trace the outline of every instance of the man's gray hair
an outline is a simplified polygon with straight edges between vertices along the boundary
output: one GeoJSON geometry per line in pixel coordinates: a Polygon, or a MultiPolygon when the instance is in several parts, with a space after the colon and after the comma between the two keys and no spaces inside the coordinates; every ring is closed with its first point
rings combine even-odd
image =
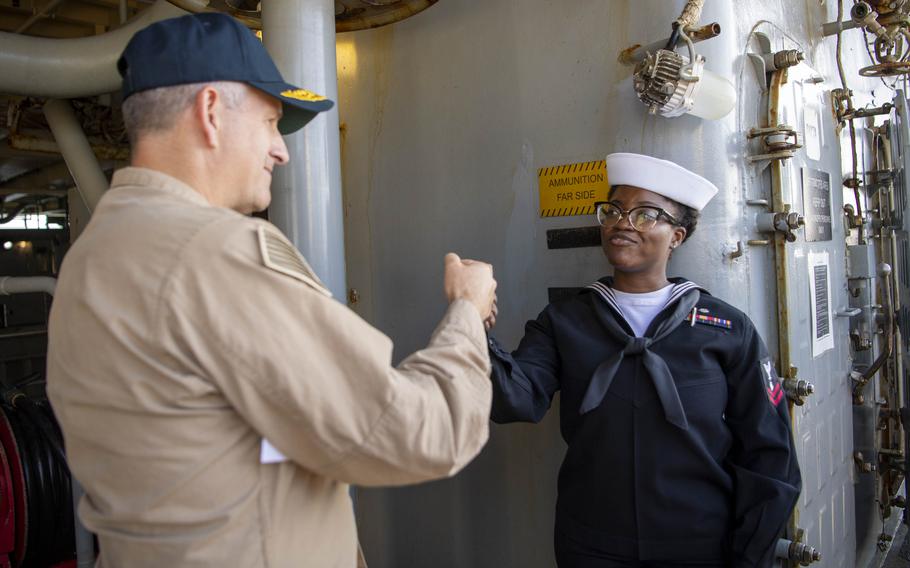
{"type": "Polygon", "coordinates": [[[191,106],[200,90],[206,86],[214,86],[219,93],[227,108],[237,108],[245,98],[247,92],[243,83],[228,81],[217,81],[185,84],[181,85],[155,88],[133,94],[123,102],[122,109],[124,124],[133,147],[142,134],[169,129],[174,125],[178,116],[191,106]]]}

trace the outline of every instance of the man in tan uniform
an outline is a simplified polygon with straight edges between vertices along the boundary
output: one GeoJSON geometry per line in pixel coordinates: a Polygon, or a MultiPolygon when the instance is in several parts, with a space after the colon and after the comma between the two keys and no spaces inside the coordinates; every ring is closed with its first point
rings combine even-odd
{"type": "Polygon", "coordinates": [[[348,485],[391,485],[412,483],[454,475],[479,452],[487,439],[491,391],[483,319],[490,316],[495,283],[490,266],[446,256],[445,290],[451,304],[427,346],[392,368],[392,341],[331,297],[299,253],[273,225],[245,215],[268,206],[271,169],[289,160],[280,132],[295,129],[332,103],[284,82],[255,36],[225,15],[204,14],[155,23],[132,39],[118,65],[124,77],[124,113],[133,146],[132,166],[116,172],[110,189],[64,262],[51,315],[48,361],[48,393],[64,432],[71,469],[87,490],[78,512],[86,525],[99,536],[102,567],[354,567],[357,559],[357,538],[348,485]],[[266,439],[288,459],[272,464],[260,457],[266,439]]]}

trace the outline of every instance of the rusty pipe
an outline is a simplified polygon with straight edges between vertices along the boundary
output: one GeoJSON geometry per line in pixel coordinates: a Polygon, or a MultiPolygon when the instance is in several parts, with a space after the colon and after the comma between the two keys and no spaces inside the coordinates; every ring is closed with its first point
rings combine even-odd
{"type": "Polygon", "coordinates": [[[172,5],[182,10],[192,13],[227,13],[249,28],[256,30],[262,30],[262,21],[258,12],[247,11],[229,7],[225,10],[219,10],[208,5],[208,3],[203,4],[196,0],[166,0],[172,5]]]}
{"type": "Polygon", "coordinates": [[[412,0],[393,9],[388,10],[380,14],[360,15],[353,12],[349,15],[346,11],[336,16],[336,33],[340,33],[380,27],[403,20],[420,12],[434,5],[439,0],[422,0],[416,1],[412,0]]]}
{"type": "MultiPolygon", "coordinates": [[[[663,39],[644,46],[637,44],[624,49],[619,53],[618,60],[621,64],[633,66],[646,58],[647,53],[653,53],[664,48],[670,39],[669,37],[663,39]]],[[[697,43],[718,36],[721,32],[721,27],[719,23],[715,22],[710,24],[687,30],[686,33],[693,43],[697,43]]]]}
{"type": "Polygon", "coordinates": [[[856,118],[865,118],[880,115],[890,114],[893,108],[892,103],[885,103],[884,105],[877,107],[855,109],[852,113],[845,115],[845,118],[853,119],[856,118]]]}

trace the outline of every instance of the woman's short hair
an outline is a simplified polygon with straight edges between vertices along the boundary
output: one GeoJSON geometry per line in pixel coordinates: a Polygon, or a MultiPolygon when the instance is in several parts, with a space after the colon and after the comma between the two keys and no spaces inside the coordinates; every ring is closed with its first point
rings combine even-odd
{"type": "Polygon", "coordinates": [[[671,200],[674,205],[677,209],[677,213],[676,217],[680,224],[686,231],[686,236],[684,237],[683,242],[689,239],[695,231],[700,214],[698,210],[671,200]]]}

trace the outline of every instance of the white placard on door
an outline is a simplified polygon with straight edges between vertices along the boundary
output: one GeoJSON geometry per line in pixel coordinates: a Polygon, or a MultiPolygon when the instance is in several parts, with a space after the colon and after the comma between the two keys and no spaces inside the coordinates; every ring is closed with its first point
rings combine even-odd
{"type": "Polygon", "coordinates": [[[828,252],[809,252],[808,257],[808,271],[810,290],[810,303],[812,343],[812,357],[817,357],[834,347],[833,324],[833,316],[831,304],[830,262],[828,252]]]}

